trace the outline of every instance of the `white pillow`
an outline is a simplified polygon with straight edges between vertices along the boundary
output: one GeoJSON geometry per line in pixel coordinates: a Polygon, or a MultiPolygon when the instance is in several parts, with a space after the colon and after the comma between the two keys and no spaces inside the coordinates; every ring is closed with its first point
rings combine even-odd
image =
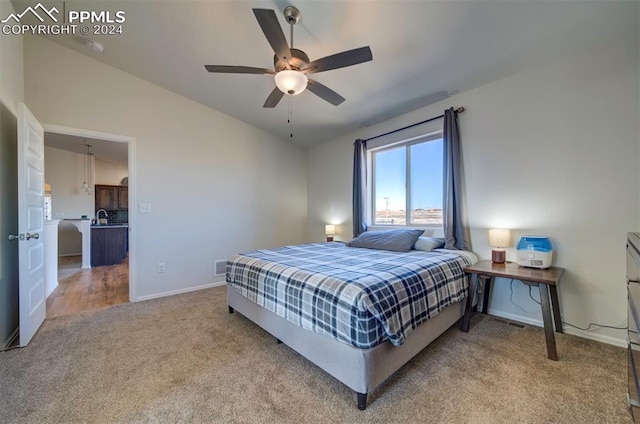
{"type": "Polygon", "coordinates": [[[445,242],[444,238],[436,238],[424,236],[420,236],[416,241],[414,247],[415,250],[426,251],[431,251],[434,249],[444,246],[445,242]]]}

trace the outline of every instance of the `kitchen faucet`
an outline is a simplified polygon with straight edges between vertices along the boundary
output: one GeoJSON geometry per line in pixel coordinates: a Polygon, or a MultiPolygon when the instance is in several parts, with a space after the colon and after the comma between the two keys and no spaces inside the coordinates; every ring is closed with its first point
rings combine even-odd
{"type": "Polygon", "coordinates": [[[107,211],[103,209],[99,209],[96,213],[96,224],[99,225],[100,225],[100,212],[104,212],[105,218],[105,224],[108,223],[108,215],[107,211]]]}

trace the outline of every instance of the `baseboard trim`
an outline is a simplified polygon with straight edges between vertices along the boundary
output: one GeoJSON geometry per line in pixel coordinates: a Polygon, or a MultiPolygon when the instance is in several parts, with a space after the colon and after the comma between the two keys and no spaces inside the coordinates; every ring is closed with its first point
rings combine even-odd
{"type": "Polygon", "coordinates": [[[227,283],[223,280],[221,281],[215,281],[211,283],[199,286],[191,287],[183,289],[174,290],[150,295],[143,296],[139,296],[135,301],[144,301],[159,298],[181,294],[221,286],[227,283]]]}
{"type": "MultiPolygon", "coordinates": [[[[626,338],[622,338],[622,339],[614,337],[576,329],[565,325],[563,325],[563,331],[568,334],[600,342],[607,344],[625,348],[627,347],[627,342],[626,338]]],[[[510,320],[516,321],[535,326],[540,327],[544,326],[542,321],[520,316],[489,308],[488,313],[495,316],[510,320]]]]}
{"type": "Polygon", "coordinates": [[[592,340],[624,348],[627,348],[627,343],[626,339],[620,339],[609,336],[596,334],[580,330],[574,329],[570,327],[564,326],[564,331],[565,333],[592,340]]]}
{"type": "Polygon", "coordinates": [[[62,254],[58,254],[58,257],[67,257],[78,256],[82,256],[82,252],[78,252],[80,253],[72,253],[62,254]]]}
{"type": "Polygon", "coordinates": [[[48,291],[47,289],[46,296],[44,297],[48,298],[59,285],[59,281],[57,280],[56,279],[55,284],[52,284],[50,289],[48,291]]]}
{"type": "Polygon", "coordinates": [[[12,345],[15,341],[19,334],[19,327],[17,327],[13,332],[6,340],[3,344],[3,349],[5,349],[12,345]]]}

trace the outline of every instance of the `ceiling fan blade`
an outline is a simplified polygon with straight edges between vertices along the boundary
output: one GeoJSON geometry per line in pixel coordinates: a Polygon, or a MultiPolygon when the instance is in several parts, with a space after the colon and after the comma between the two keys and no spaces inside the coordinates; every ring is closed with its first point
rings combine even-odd
{"type": "Polygon", "coordinates": [[[227,73],[250,74],[275,74],[275,72],[269,69],[243,66],[211,65],[205,65],[206,70],[210,72],[217,73],[227,73]]]}
{"type": "Polygon", "coordinates": [[[307,88],[312,92],[321,98],[330,103],[337,106],[344,102],[346,98],[344,98],[334,91],[322,84],[309,78],[308,81],[307,88]]]}
{"type": "Polygon", "coordinates": [[[354,65],[372,60],[372,53],[368,45],[367,46],[327,56],[311,62],[301,70],[306,73],[316,73],[340,68],[354,65]]]}
{"type": "Polygon", "coordinates": [[[263,106],[265,108],[273,108],[278,104],[282,97],[283,97],[284,93],[277,88],[279,87],[275,87],[265,102],[263,106]]]}
{"type": "Polygon", "coordinates": [[[292,55],[284,34],[273,9],[252,9],[257,20],[270,45],[278,58],[288,62],[292,57],[292,55]]]}

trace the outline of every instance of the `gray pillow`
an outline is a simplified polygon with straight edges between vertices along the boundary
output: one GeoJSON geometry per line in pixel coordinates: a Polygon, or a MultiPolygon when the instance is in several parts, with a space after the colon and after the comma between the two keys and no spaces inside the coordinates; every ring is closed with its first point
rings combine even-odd
{"type": "Polygon", "coordinates": [[[431,237],[421,236],[416,240],[414,247],[415,250],[426,251],[431,251],[434,249],[439,248],[444,246],[445,242],[445,238],[435,238],[431,237]]]}
{"type": "Polygon", "coordinates": [[[419,236],[423,234],[424,230],[412,229],[402,229],[400,230],[376,231],[368,231],[361,234],[358,237],[347,243],[347,246],[383,250],[406,252],[410,251],[416,242],[419,236]]]}

